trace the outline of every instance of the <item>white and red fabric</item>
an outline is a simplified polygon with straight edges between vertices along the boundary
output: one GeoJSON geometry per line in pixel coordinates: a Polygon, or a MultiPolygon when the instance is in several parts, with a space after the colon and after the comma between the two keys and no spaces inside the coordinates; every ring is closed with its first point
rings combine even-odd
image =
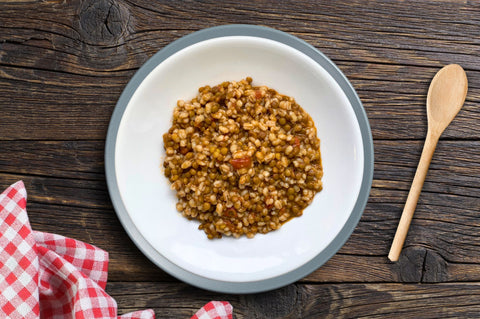
{"type": "MultiPolygon", "coordinates": [[[[26,192],[23,182],[20,181],[7,188],[0,196],[0,317],[16,319],[25,318],[66,319],[70,318],[83,319],[108,318],[137,319],[153,319],[155,315],[153,310],[142,310],[118,316],[116,301],[105,292],[108,272],[108,253],[92,245],[59,235],[35,231],[31,229],[26,210],[26,192]]],[[[232,306],[227,302],[213,301],[201,308],[192,318],[197,319],[232,319],[232,306]]]]}
{"type": "Polygon", "coordinates": [[[199,310],[197,312],[191,319],[232,319],[233,308],[230,303],[223,301],[211,301],[204,306],[199,310]]]}

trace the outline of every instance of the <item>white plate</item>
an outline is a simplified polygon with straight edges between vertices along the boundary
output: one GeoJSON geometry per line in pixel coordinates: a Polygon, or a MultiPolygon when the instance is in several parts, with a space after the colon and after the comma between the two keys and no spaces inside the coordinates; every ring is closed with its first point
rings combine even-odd
{"type": "Polygon", "coordinates": [[[367,118],[359,100],[352,87],[334,64],[322,54],[301,40],[276,30],[255,26],[231,25],[202,30],[174,42],[152,57],[133,77],[120,98],[110,124],[106,147],[106,173],[110,194],[119,218],[134,242],[153,262],[177,278],[203,288],[217,291],[244,293],[268,290],[288,284],[306,275],[326,262],[347,240],[361,216],[369,194],[373,170],[373,146],[367,118]],[[277,231],[247,239],[223,238],[219,240],[208,240],[203,231],[197,229],[199,222],[186,220],[175,209],[176,197],[161,169],[164,155],[162,135],[171,127],[172,111],[178,99],[192,99],[200,86],[217,84],[229,80],[239,80],[251,75],[254,85],[266,85],[282,93],[293,97],[313,117],[321,143],[324,188],[305,211],[302,217],[291,220],[277,231]]]}

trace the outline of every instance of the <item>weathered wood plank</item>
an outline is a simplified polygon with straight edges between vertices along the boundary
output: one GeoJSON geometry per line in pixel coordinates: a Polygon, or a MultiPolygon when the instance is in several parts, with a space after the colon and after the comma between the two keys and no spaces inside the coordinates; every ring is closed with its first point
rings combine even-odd
{"type": "Polygon", "coordinates": [[[218,1],[180,1],[112,0],[60,1],[0,0],[0,190],[20,179],[25,181],[28,193],[28,211],[33,229],[70,236],[98,246],[110,252],[108,292],[118,301],[120,313],[152,307],[159,318],[188,318],[209,300],[228,300],[233,304],[236,318],[428,318],[477,317],[480,312],[479,233],[480,135],[478,106],[480,102],[479,25],[480,3],[445,0],[435,2],[386,0],[321,2],[304,0],[275,2],[264,0],[253,3],[225,0],[219,10],[218,1]],[[232,295],[207,292],[179,282],[148,261],[127,236],[110,203],[104,176],[103,149],[108,124],[117,100],[128,81],[139,67],[158,50],[182,36],[203,28],[230,23],[245,23],[269,26],[295,35],[321,50],[335,62],[355,87],[369,117],[375,143],[375,174],[370,199],[360,222],[350,238],[338,253],[322,267],[299,282],[271,292],[251,295],[232,295]],[[460,113],[443,135],[433,159],[400,261],[392,264],[386,258],[419,158],[426,130],[425,98],[430,80],[438,69],[447,63],[458,63],[466,69],[470,84],[466,102],[460,113]],[[437,284],[401,284],[392,282],[431,283],[437,284]]]}
{"type": "Polygon", "coordinates": [[[98,180],[104,180],[104,146],[105,142],[103,140],[73,141],[47,141],[13,140],[11,141],[0,141],[0,172],[5,173],[55,177],[60,178],[98,180]]]}
{"type": "MultiPolygon", "coordinates": [[[[436,282],[462,280],[480,280],[480,276],[476,270],[480,262],[477,251],[479,246],[477,233],[480,226],[476,213],[480,205],[479,199],[470,201],[459,200],[457,195],[452,197],[451,207],[439,207],[437,196],[424,196],[424,202],[432,202],[427,205],[421,203],[415,215],[400,264],[392,264],[387,261],[386,257],[403,204],[384,204],[373,200],[369,203],[362,219],[350,239],[337,255],[319,270],[308,276],[305,280],[315,282],[387,282],[394,281],[417,282],[436,282]],[[458,207],[463,205],[470,206],[468,211],[458,207]],[[426,266],[436,266],[437,268],[427,269],[426,266]],[[396,216],[392,216],[392,211],[396,212],[396,216]],[[392,210],[386,211],[387,206],[392,210]],[[439,215],[438,210],[443,210],[439,215]]],[[[36,230],[53,232],[72,237],[94,244],[110,252],[112,260],[110,268],[111,278],[120,279],[135,268],[135,280],[168,279],[166,275],[157,269],[136,248],[123,230],[113,210],[36,203],[34,199],[27,205],[32,226],[36,230]]]]}
{"type": "MultiPolygon", "coordinates": [[[[49,177],[59,179],[65,178],[83,180],[92,187],[105,192],[104,173],[104,140],[82,141],[0,141],[0,172],[5,174],[3,183],[6,187],[10,181],[22,178],[29,180],[35,178],[49,177]],[[99,182],[98,186],[92,186],[95,181],[99,182]]],[[[480,142],[467,140],[461,141],[446,140],[442,139],[439,143],[433,158],[424,188],[424,192],[451,194],[475,197],[478,194],[476,190],[480,184],[480,157],[477,150],[480,146],[480,142]]],[[[373,187],[379,191],[408,191],[420,156],[423,140],[416,141],[404,140],[374,140],[375,156],[375,169],[373,187]]],[[[58,198],[64,200],[69,200],[65,198],[58,198]]]]}
{"type": "Polygon", "coordinates": [[[202,2],[195,5],[173,5],[168,2],[127,2],[87,1],[82,4],[74,2],[51,4],[21,4],[22,16],[14,15],[20,4],[2,4],[5,10],[0,10],[1,31],[0,36],[0,103],[3,113],[0,119],[0,139],[89,139],[103,139],[113,109],[120,93],[136,69],[158,50],[179,37],[204,27],[236,22],[266,25],[296,34],[324,52],[336,62],[356,87],[368,113],[375,138],[421,138],[425,136],[426,122],[424,102],[428,85],[433,74],[444,64],[457,62],[466,68],[471,84],[466,104],[459,117],[445,133],[446,137],[480,138],[480,130],[477,125],[480,115],[475,106],[480,100],[478,81],[480,77],[477,60],[479,41],[476,15],[480,10],[480,5],[453,2],[440,6],[431,3],[401,2],[364,3],[355,1],[347,5],[311,2],[306,1],[301,5],[286,2],[279,7],[263,1],[254,7],[243,3],[231,2],[228,16],[206,15],[214,3],[202,2]],[[420,5],[424,10],[416,10],[420,5]],[[13,110],[21,110],[21,115],[13,110]]]}
{"type": "MultiPolygon", "coordinates": [[[[393,235],[396,220],[384,220],[385,212],[370,204],[361,221],[350,239],[337,255],[318,270],[304,279],[310,282],[389,282],[395,281],[414,282],[468,281],[480,280],[480,276],[477,271],[480,263],[476,249],[478,242],[475,234],[479,225],[471,226],[461,224],[474,220],[475,217],[458,221],[455,230],[450,230],[452,222],[444,221],[445,216],[436,217],[422,225],[422,220],[414,220],[405,251],[399,264],[390,264],[386,257],[393,235]],[[425,269],[429,262],[432,266],[438,263],[441,268],[425,269]],[[438,233],[442,239],[437,240],[438,233]]],[[[105,211],[96,209],[34,203],[29,203],[27,207],[32,227],[37,230],[57,233],[75,238],[98,246],[110,252],[110,279],[115,280],[125,280],[129,273],[136,273],[130,280],[170,280],[172,279],[147,260],[129,239],[112,210],[105,211]]],[[[442,214],[452,218],[447,212],[442,214]]],[[[417,215],[424,214],[422,209],[417,215]]],[[[395,208],[400,211],[398,204],[395,208]]]]}
{"type": "MultiPolygon", "coordinates": [[[[105,139],[109,121],[118,98],[128,80],[126,76],[121,80],[115,80],[117,86],[104,86],[105,79],[84,80],[94,84],[84,87],[65,85],[59,88],[57,84],[35,83],[28,80],[19,82],[13,88],[10,84],[16,81],[0,79],[0,106],[2,113],[0,120],[0,139],[54,140],[59,139],[70,140],[105,139]]],[[[411,83],[420,88],[415,92],[404,93],[400,92],[408,82],[392,82],[385,79],[371,80],[364,78],[352,80],[353,85],[361,87],[363,82],[380,88],[375,92],[361,88],[358,92],[369,118],[374,139],[404,139],[408,138],[421,139],[425,138],[427,125],[426,120],[425,99],[430,79],[422,83],[411,83]],[[393,92],[381,92],[382,87],[387,87],[393,92]]],[[[480,129],[477,124],[480,118],[477,106],[480,101],[480,89],[470,88],[465,105],[457,117],[442,136],[446,138],[480,139],[480,129]]],[[[480,72],[469,80],[474,83],[476,79],[480,80],[480,72]]],[[[7,77],[19,76],[15,71],[7,77]]],[[[428,73],[432,75],[438,69],[432,69],[428,73]]],[[[72,82],[62,77],[58,81],[72,82]]]]}
{"type": "Polygon", "coordinates": [[[480,311],[479,297],[480,293],[480,286],[475,283],[442,284],[436,285],[406,284],[333,284],[310,285],[296,284],[269,292],[250,295],[240,295],[222,294],[204,291],[179,283],[134,283],[116,282],[107,284],[107,291],[117,300],[119,307],[119,314],[146,308],[153,308],[159,318],[189,318],[197,310],[210,300],[225,300],[230,302],[234,309],[235,318],[386,318],[431,318],[476,317],[480,311]],[[133,294],[139,298],[132,298],[133,294]]]}
{"type": "Polygon", "coordinates": [[[24,175],[12,173],[0,173],[0,180],[4,190],[9,185],[19,180],[24,182],[29,195],[28,200],[34,202],[46,203],[54,205],[60,205],[77,207],[100,208],[106,208],[111,209],[112,206],[109,199],[106,183],[104,180],[91,180],[69,179],[50,177],[49,178],[46,171],[45,175],[40,176],[32,175],[24,175]]]}
{"type": "MultiPolygon", "coordinates": [[[[0,73],[0,106],[2,110],[0,121],[0,139],[73,139],[77,140],[105,138],[110,117],[120,94],[133,72],[127,72],[123,76],[110,78],[69,75],[46,71],[25,71],[5,67],[0,73]]],[[[364,65],[358,63],[344,67],[345,74],[352,79],[369,117],[374,139],[424,138],[427,126],[426,121],[425,98],[430,79],[438,69],[430,67],[427,72],[423,68],[409,67],[398,75],[388,67],[376,65],[364,65]],[[406,71],[410,73],[402,78],[406,71]],[[368,68],[375,68],[369,73],[368,68]],[[416,80],[417,75],[421,80],[416,80]]],[[[469,72],[471,85],[465,105],[457,117],[446,131],[443,137],[458,138],[480,138],[480,128],[476,124],[480,119],[477,105],[480,100],[480,89],[473,86],[480,81],[480,72],[469,72]]]]}
{"type": "MultiPolygon", "coordinates": [[[[375,141],[376,159],[373,186],[368,205],[358,226],[347,243],[333,259],[304,280],[315,282],[388,282],[393,281],[424,282],[480,280],[480,276],[476,270],[480,262],[478,251],[479,244],[478,240],[480,201],[478,190],[480,179],[480,156],[477,151],[480,142],[441,140],[434,156],[406,243],[406,248],[402,257],[404,264],[389,264],[386,257],[420,155],[422,141],[375,141]]],[[[110,203],[103,173],[103,141],[0,141],[0,177],[2,189],[19,179],[25,180],[28,193],[28,210],[33,227],[38,230],[53,232],[72,237],[97,245],[111,253],[111,278],[121,279],[134,269],[138,280],[171,279],[147,260],[132,243],[121,226],[110,203]]]]}
{"type": "MultiPolygon", "coordinates": [[[[4,141],[0,140],[0,172],[14,174],[37,175],[44,175],[59,178],[71,178],[97,180],[104,180],[104,140],[72,141],[4,141]]],[[[477,150],[480,146],[480,142],[467,140],[460,141],[441,139],[437,147],[432,161],[424,190],[433,192],[445,185],[462,187],[460,194],[469,194],[467,188],[474,188],[478,186],[480,176],[480,157],[477,150]]],[[[406,190],[410,185],[422,150],[423,140],[374,140],[375,162],[374,186],[380,188],[406,190]]],[[[452,188],[447,189],[443,188],[445,192],[452,192],[452,188]]]]}

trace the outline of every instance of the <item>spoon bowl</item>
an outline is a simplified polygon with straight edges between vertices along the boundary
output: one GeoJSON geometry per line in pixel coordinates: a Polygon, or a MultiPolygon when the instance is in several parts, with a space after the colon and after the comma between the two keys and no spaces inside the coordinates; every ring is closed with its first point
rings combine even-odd
{"type": "Polygon", "coordinates": [[[464,103],[467,94],[468,86],[468,82],[466,74],[462,67],[457,64],[450,64],[441,69],[434,77],[429,88],[426,105],[427,105],[428,129],[439,135],[442,133],[459,112],[464,103]]]}

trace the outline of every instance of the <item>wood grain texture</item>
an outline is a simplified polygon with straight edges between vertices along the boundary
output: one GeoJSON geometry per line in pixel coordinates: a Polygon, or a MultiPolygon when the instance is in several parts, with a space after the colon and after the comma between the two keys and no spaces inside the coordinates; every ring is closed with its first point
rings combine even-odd
{"type": "Polygon", "coordinates": [[[230,9],[222,15],[208,15],[215,2],[202,2],[181,4],[115,1],[93,1],[61,3],[21,4],[22,16],[15,15],[18,5],[4,4],[1,12],[0,55],[1,76],[0,81],[0,105],[5,106],[14,98],[16,107],[23,110],[22,118],[8,108],[0,120],[0,139],[58,139],[60,131],[63,139],[104,139],[111,113],[120,93],[136,69],[157,51],[173,40],[204,27],[228,23],[248,23],[265,25],[295,34],[326,53],[343,70],[359,93],[371,121],[374,138],[424,138],[426,129],[425,98],[429,82],[437,70],[446,63],[457,62],[465,68],[471,84],[465,107],[444,136],[460,138],[479,138],[480,134],[477,124],[480,114],[474,103],[480,100],[477,56],[479,43],[476,15],[480,10],[480,5],[421,3],[423,10],[418,10],[418,2],[385,2],[381,4],[357,2],[328,4],[284,2],[280,8],[267,1],[259,3],[255,6],[239,3],[224,4],[230,9]],[[48,129],[54,124],[55,130],[48,129]]]}
{"type": "MultiPolygon", "coordinates": [[[[397,281],[418,282],[471,281],[480,280],[480,274],[475,270],[480,264],[478,254],[472,253],[480,243],[478,238],[480,201],[477,188],[480,183],[480,141],[441,141],[436,150],[408,237],[403,260],[410,265],[407,269],[387,261],[386,256],[413,177],[423,141],[380,140],[373,143],[376,153],[374,180],[370,198],[362,218],[350,239],[337,255],[323,267],[309,276],[304,280],[315,282],[386,282],[397,281]],[[439,261],[439,267],[432,266],[439,261]],[[426,263],[432,259],[432,265],[426,263]]],[[[0,166],[5,171],[0,173],[3,188],[20,179],[24,181],[29,192],[28,203],[29,214],[34,229],[59,233],[95,244],[111,253],[110,278],[122,279],[134,268],[136,273],[135,280],[149,280],[150,276],[163,279],[170,277],[155,268],[135,247],[123,230],[110,203],[104,178],[103,157],[103,141],[0,141],[0,166]],[[17,154],[14,162],[10,160],[11,153],[17,154]],[[62,220],[62,224],[52,223],[52,220],[62,220]]]]}
{"type": "Polygon", "coordinates": [[[107,290],[118,302],[120,307],[126,311],[147,307],[154,308],[159,318],[187,318],[194,314],[197,309],[210,300],[223,300],[228,298],[234,308],[235,318],[239,319],[246,318],[292,318],[421,318],[464,318],[477,317],[480,310],[478,300],[480,293],[479,285],[474,283],[440,284],[436,285],[402,284],[323,284],[319,285],[303,284],[295,284],[270,292],[251,295],[227,295],[202,291],[201,296],[198,289],[182,284],[134,283],[116,282],[108,285],[107,290]],[[143,298],[131,298],[132,294],[143,298]]]}
{"type": "Polygon", "coordinates": [[[33,229],[63,234],[98,246],[110,252],[108,292],[118,301],[120,313],[152,307],[160,318],[187,318],[211,299],[228,300],[233,304],[236,318],[432,318],[477,317],[480,312],[478,300],[480,276],[480,152],[480,65],[478,61],[480,54],[480,3],[471,1],[310,1],[224,1],[220,7],[216,1],[79,0],[51,1],[0,1],[0,190],[19,179],[25,181],[28,193],[28,212],[33,229]],[[104,143],[111,115],[122,90],[139,67],[159,50],[178,38],[203,28],[232,23],[258,24],[288,32],[306,41],[323,52],[336,63],[355,88],[369,117],[375,147],[375,172],[370,198],[360,222],[347,242],[334,257],[319,269],[297,283],[267,293],[250,295],[227,295],[204,291],[179,282],[148,261],[127,236],[111,205],[104,173],[104,143]],[[427,128],[426,95],[431,78],[443,65],[458,62],[467,72],[469,89],[464,107],[442,136],[434,154],[399,263],[389,263],[387,255],[420,155],[427,128]]]}

